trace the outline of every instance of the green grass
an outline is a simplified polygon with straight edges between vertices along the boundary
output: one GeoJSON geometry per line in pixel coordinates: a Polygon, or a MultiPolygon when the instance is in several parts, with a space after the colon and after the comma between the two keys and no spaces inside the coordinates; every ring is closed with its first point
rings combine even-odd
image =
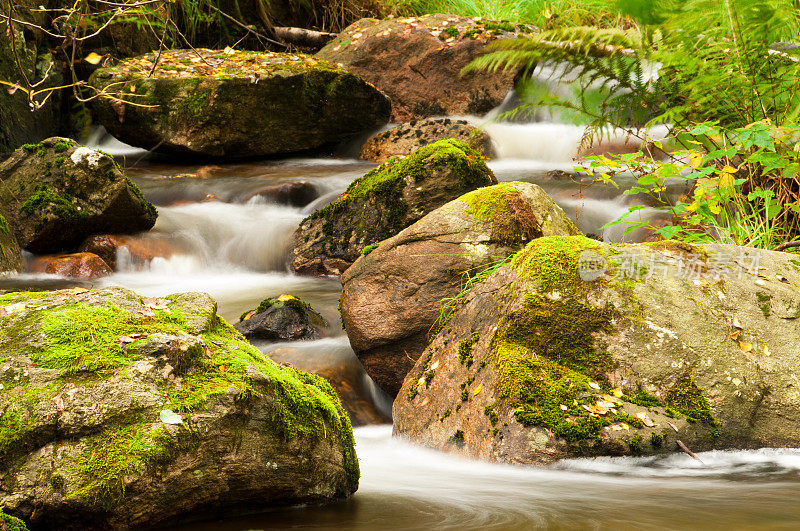
{"type": "Polygon", "coordinates": [[[560,26],[594,25],[607,26],[617,25],[621,22],[614,8],[614,0],[586,0],[582,1],[566,0],[400,0],[395,9],[399,14],[410,15],[419,15],[433,13],[449,13],[458,15],[533,24],[542,28],[560,26]]]}

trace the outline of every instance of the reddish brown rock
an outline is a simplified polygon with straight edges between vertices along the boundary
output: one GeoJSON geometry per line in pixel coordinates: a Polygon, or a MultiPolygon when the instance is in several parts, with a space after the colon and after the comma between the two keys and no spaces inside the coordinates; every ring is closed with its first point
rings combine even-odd
{"type": "Polygon", "coordinates": [[[95,254],[86,252],[72,254],[45,256],[36,257],[32,262],[30,266],[31,272],[53,274],[64,277],[82,279],[95,279],[111,274],[112,270],[104,260],[95,254]]]}
{"type": "Polygon", "coordinates": [[[363,146],[360,153],[360,158],[380,163],[396,156],[406,156],[419,148],[436,141],[448,138],[455,138],[463,141],[482,156],[492,158],[496,156],[490,137],[483,131],[471,125],[465,120],[454,120],[447,118],[430,118],[401,124],[391,130],[380,133],[370,138],[363,146]]]}
{"type": "Polygon", "coordinates": [[[406,375],[428,344],[429,337],[435,328],[444,301],[451,300],[459,293],[466,272],[474,275],[522,248],[527,242],[544,235],[574,235],[580,233],[559,207],[535,184],[517,182],[500,184],[475,190],[439,208],[360,258],[342,276],[341,316],[352,346],[367,372],[380,388],[395,397],[406,375]]]}
{"type": "Polygon", "coordinates": [[[379,20],[366,18],[355,22],[321,50],[316,56],[342,66],[346,69],[361,76],[389,96],[392,103],[392,121],[401,122],[416,118],[443,115],[484,114],[500,104],[514,84],[516,71],[490,73],[484,72],[461,75],[462,69],[484,52],[487,42],[537,30],[531,27],[443,14],[435,14],[420,17],[379,20]]]}
{"type": "Polygon", "coordinates": [[[158,257],[168,258],[175,253],[175,249],[163,241],[151,238],[138,238],[134,236],[122,235],[106,235],[92,235],[84,241],[78,249],[79,253],[92,253],[98,256],[113,269],[117,270],[117,260],[119,248],[123,248],[128,252],[131,262],[138,264],[144,264],[158,257]]]}

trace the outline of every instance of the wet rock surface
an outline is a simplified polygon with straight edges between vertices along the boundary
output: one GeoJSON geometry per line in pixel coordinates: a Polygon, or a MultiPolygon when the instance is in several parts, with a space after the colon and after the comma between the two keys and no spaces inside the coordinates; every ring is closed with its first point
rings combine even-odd
{"type": "Polygon", "coordinates": [[[155,54],[149,54],[121,62],[115,66],[98,70],[89,81],[99,90],[109,90],[121,100],[134,93],[137,97],[128,103],[106,99],[97,100],[96,107],[99,120],[111,134],[124,142],[140,147],[169,153],[215,157],[252,157],[303,151],[346,140],[362,132],[386,124],[390,110],[389,101],[383,94],[358,76],[322,60],[300,54],[211,50],[173,50],[162,53],[157,67],[151,76],[155,54]]]}
{"type": "Polygon", "coordinates": [[[390,130],[378,134],[370,138],[363,146],[359,156],[363,159],[381,163],[395,156],[405,156],[417,149],[436,141],[448,138],[455,138],[463,141],[482,156],[488,158],[492,158],[496,156],[491,140],[487,134],[464,120],[456,120],[448,118],[431,118],[422,120],[414,120],[399,125],[390,130]]]}
{"type": "Polygon", "coordinates": [[[534,240],[505,266],[466,293],[463,304],[422,355],[406,379],[394,405],[394,432],[429,446],[479,458],[512,463],[539,464],[575,456],[655,454],[679,450],[677,440],[693,450],[798,446],[800,434],[794,415],[800,399],[793,383],[798,354],[794,346],[800,313],[796,297],[800,276],[792,255],[723,245],[690,246],[670,241],[639,245],[608,245],[581,237],[551,237],[534,240]]]}
{"type": "Polygon", "coordinates": [[[397,18],[381,20],[365,18],[348,27],[335,39],[326,45],[316,56],[342,66],[364,78],[386,94],[392,102],[392,121],[401,122],[417,118],[447,115],[483,115],[501,103],[514,85],[516,72],[476,73],[462,74],[462,70],[474,59],[483,53],[486,43],[501,38],[511,38],[536,31],[535,27],[442,14],[436,14],[410,18],[397,18]]]}
{"type": "Polygon", "coordinates": [[[20,247],[35,253],[50,253],[75,249],[88,235],[105,232],[131,233],[148,230],[154,225],[157,215],[155,208],[142,195],[140,191],[110,156],[82,146],[69,139],[54,137],[37,144],[28,144],[19,149],[0,165],[0,203],[9,226],[20,247]]]}
{"type": "Polygon", "coordinates": [[[497,180],[480,155],[460,140],[446,139],[420,148],[407,157],[391,159],[366,175],[354,181],[340,199],[304,219],[295,233],[295,244],[290,261],[291,269],[299,274],[316,275],[338,275],[350,266],[368,247],[394,235],[435,209],[467,192],[480,187],[495,184],[497,180]]]}
{"type": "Polygon", "coordinates": [[[298,298],[291,295],[282,295],[278,297],[264,299],[258,307],[242,315],[239,322],[233,327],[247,338],[271,341],[288,341],[314,339],[319,338],[323,328],[327,326],[326,320],[307,303],[298,298]]]}
{"type": "Polygon", "coordinates": [[[0,296],[0,448],[0,510],[27,521],[33,529],[143,529],[184,517],[220,516],[245,510],[253,512],[277,506],[324,502],[349,496],[356,490],[359,476],[349,419],[330,385],[321,378],[276,364],[250,345],[216,314],[216,303],[205,294],[183,293],[161,299],[143,298],[121,287],[94,291],[79,288],[52,292],[15,292],[0,296]]]}

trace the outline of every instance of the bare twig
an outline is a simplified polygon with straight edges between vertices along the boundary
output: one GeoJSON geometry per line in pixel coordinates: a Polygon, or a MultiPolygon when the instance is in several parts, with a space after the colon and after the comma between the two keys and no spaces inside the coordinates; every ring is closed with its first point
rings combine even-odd
{"type": "Polygon", "coordinates": [[[702,460],[687,447],[682,441],[678,440],[676,442],[681,449],[687,454],[702,464],[704,464],[702,460]]]}
{"type": "Polygon", "coordinates": [[[800,241],[793,241],[789,242],[785,242],[781,244],[774,249],[776,251],[783,251],[791,248],[795,248],[800,247],[800,241]]]}

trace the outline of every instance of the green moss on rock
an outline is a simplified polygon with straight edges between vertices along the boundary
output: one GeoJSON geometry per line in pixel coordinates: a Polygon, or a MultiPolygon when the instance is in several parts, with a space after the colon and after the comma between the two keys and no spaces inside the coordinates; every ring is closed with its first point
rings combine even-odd
{"type": "Polygon", "coordinates": [[[3,526],[4,531],[29,531],[27,527],[23,521],[19,519],[12,516],[6,514],[0,509],[0,522],[3,526]]]}

